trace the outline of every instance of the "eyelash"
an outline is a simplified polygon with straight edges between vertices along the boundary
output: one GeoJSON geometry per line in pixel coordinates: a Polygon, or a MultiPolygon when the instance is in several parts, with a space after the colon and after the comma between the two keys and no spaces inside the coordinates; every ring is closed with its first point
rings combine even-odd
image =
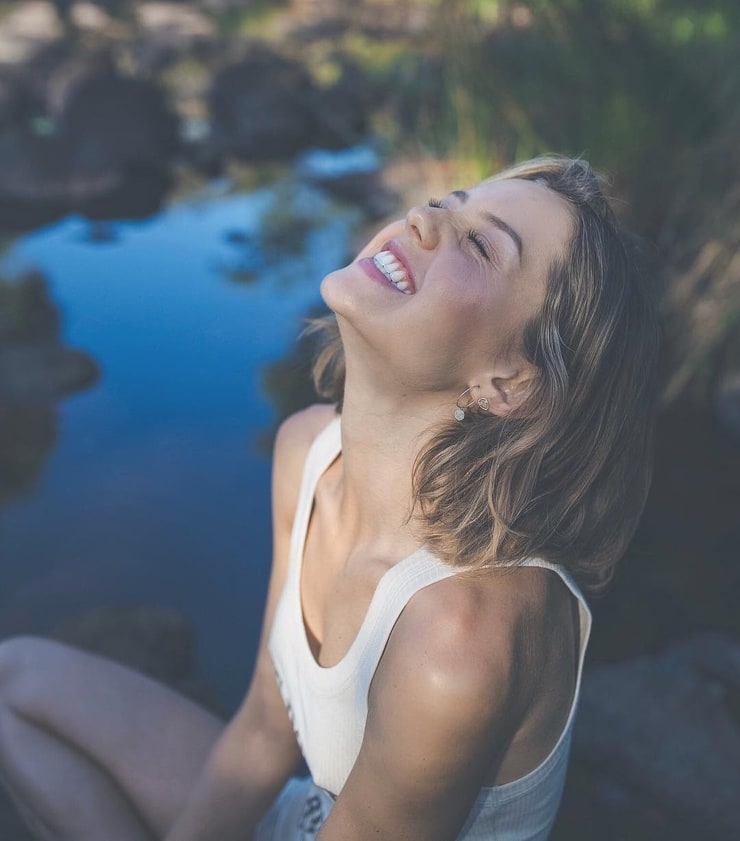
{"type": "MultiPolygon", "coordinates": [[[[467,236],[470,241],[472,241],[478,250],[484,258],[490,261],[491,258],[485,245],[481,237],[475,230],[472,229],[467,232],[467,236]]],[[[428,206],[436,208],[446,208],[445,202],[433,197],[428,199],[428,206]]]]}
{"type": "Polygon", "coordinates": [[[490,257],[481,237],[477,232],[471,229],[467,233],[468,238],[473,242],[480,252],[482,256],[486,259],[490,261],[490,257]]]}

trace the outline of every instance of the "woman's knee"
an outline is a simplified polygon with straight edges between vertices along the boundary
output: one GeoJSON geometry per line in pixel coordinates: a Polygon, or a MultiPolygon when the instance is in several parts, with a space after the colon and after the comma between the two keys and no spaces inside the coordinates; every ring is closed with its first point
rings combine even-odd
{"type": "Polygon", "coordinates": [[[21,712],[25,704],[32,700],[35,692],[42,691],[39,678],[49,667],[50,661],[68,648],[64,644],[39,637],[29,636],[19,636],[0,640],[0,705],[7,709],[21,712]]]}

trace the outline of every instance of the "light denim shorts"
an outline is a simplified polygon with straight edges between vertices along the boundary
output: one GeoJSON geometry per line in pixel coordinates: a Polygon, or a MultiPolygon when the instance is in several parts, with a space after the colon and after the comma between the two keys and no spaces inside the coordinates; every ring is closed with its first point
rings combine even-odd
{"type": "Polygon", "coordinates": [[[332,795],[314,783],[311,777],[292,777],[287,782],[257,827],[254,841],[313,841],[324,823],[334,803],[332,795]]]}

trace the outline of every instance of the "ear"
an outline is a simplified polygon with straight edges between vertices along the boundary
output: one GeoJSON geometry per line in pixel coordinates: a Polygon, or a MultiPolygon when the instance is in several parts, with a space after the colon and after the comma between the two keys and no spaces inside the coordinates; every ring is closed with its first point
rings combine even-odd
{"type": "Polygon", "coordinates": [[[499,416],[506,416],[520,407],[530,394],[537,378],[536,369],[532,366],[526,366],[505,376],[496,376],[490,375],[481,381],[478,397],[485,397],[488,401],[488,411],[499,416]]]}

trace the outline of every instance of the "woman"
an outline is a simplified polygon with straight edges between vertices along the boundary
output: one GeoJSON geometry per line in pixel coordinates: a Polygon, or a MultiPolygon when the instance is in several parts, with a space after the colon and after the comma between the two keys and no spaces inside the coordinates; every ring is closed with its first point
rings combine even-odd
{"type": "Polygon", "coordinates": [[[46,640],[21,639],[5,642],[0,653],[0,769],[7,789],[40,838],[292,841],[545,839],[552,826],[562,791],[591,615],[582,593],[604,589],[636,527],[651,480],[650,451],[656,393],[657,307],[587,163],[551,157],[520,165],[467,190],[416,208],[378,234],[352,264],[325,277],[320,292],[337,317],[322,328],[328,340],[314,371],[321,390],[336,404],[314,406],[284,421],[275,446],[273,476],[274,557],[261,642],[253,679],[242,706],[227,726],[175,693],[119,665],[46,640]],[[312,777],[292,778],[303,751],[312,777]]]}

